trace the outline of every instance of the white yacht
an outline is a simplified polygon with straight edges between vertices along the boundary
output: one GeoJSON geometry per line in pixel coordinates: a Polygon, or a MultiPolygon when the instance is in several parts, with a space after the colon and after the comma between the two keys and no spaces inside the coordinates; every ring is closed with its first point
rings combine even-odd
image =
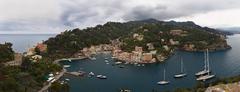
{"type": "Polygon", "coordinates": [[[90,60],[96,60],[96,58],[94,57],[90,57],[90,60]]]}
{"type": "Polygon", "coordinates": [[[122,62],[115,62],[116,65],[122,64],[122,62]]]}
{"type": "Polygon", "coordinates": [[[110,61],[106,60],[104,61],[107,63],[110,61]]]}
{"type": "Polygon", "coordinates": [[[102,79],[107,79],[107,77],[103,75],[97,75],[97,78],[102,79]]]}
{"type": "MultiPolygon", "coordinates": [[[[211,72],[208,72],[207,75],[200,76],[200,77],[195,80],[201,81],[205,81],[209,79],[211,79],[215,77],[215,75],[211,74],[209,73],[211,72]]],[[[210,70],[209,57],[209,53],[207,49],[206,59],[207,57],[206,62],[207,60],[207,71],[211,71],[210,70]]]]}
{"type": "Polygon", "coordinates": [[[166,81],[165,78],[165,70],[164,68],[163,76],[163,80],[156,83],[159,85],[164,85],[169,84],[169,81],[166,81]]]}
{"type": "Polygon", "coordinates": [[[94,76],[95,75],[92,71],[91,73],[90,71],[89,76],[94,76]]]}
{"type": "Polygon", "coordinates": [[[70,59],[67,60],[70,62],[72,62],[72,60],[70,59]]]}
{"type": "Polygon", "coordinates": [[[188,74],[184,73],[183,68],[183,61],[181,57],[181,72],[178,74],[174,75],[174,78],[181,78],[187,76],[187,75],[188,74]]]}
{"type": "MultiPolygon", "coordinates": [[[[206,75],[207,74],[211,72],[209,71],[211,70],[207,69],[207,54],[208,53],[204,52],[204,70],[200,71],[195,74],[197,76],[206,75]]],[[[208,50],[207,49],[207,51],[208,51],[208,50]]]]}
{"type": "Polygon", "coordinates": [[[64,68],[68,68],[72,66],[70,65],[63,65],[64,68]]]}

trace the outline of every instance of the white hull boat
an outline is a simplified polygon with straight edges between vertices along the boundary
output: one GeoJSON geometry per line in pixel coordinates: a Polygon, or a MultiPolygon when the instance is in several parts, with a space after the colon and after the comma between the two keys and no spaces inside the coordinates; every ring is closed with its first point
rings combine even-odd
{"type": "Polygon", "coordinates": [[[184,74],[183,67],[183,60],[181,58],[181,72],[178,74],[174,75],[174,78],[182,78],[188,75],[185,73],[184,74]]]}
{"type": "Polygon", "coordinates": [[[163,76],[163,80],[156,83],[159,85],[166,85],[170,83],[170,82],[165,80],[165,70],[164,68],[163,76]]]}

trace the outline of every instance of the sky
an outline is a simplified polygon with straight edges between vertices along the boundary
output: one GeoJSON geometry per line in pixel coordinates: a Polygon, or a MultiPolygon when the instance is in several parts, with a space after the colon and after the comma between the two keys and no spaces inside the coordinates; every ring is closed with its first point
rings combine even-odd
{"type": "Polygon", "coordinates": [[[140,20],[152,18],[159,20],[170,21],[168,20],[183,21],[193,21],[197,24],[202,26],[206,26],[215,28],[224,27],[240,27],[240,18],[237,17],[240,16],[240,0],[0,0],[0,34],[20,34],[33,33],[40,34],[59,33],[65,30],[76,28],[81,28],[92,27],[98,24],[103,24],[109,21],[119,22],[123,22],[135,20],[140,20]]]}

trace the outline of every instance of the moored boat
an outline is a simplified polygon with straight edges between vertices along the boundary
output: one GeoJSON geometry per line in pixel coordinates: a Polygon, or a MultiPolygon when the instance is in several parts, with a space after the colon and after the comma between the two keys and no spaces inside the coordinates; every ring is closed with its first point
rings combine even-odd
{"type": "Polygon", "coordinates": [[[165,78],[165,70],[164,68],[163,76],[163,80],[162,80],[156,83],[159,85],[166,85],[170,83],[170,81],[166,81],[165,78]]]}
{"type": "Polygon", "coordinates": [[[205,54],[207,66],[206,67],[207,75],[203,75],[197,78],[196,80],[201,81],[205,81],[211,79],[215,77],[215,75],[211,74],[209,73],[211,73],[210,70],[210,66],[209,62],[210,64],[209,59],[209,53],[207,48],[206,56],[205,54]]]}
{"type": "Polygon", "coordinates": [[[188,75],[185,73],[184,74],[183,67],[183,61],[181,57],[181,72],[178,74],[174,75],[174,78],[182,78],[186,76],[188,75]]]}
{"type": "Polygon", "coordinates": [[[101,75],[97,75],[96,77],[100,79],[107,79],[107,76],[101,75]]]}
{"type": "Polygon", "coordinates": [[[70,65],[63,65],[64,68],[68,68],[72,66],[70,65]]]}

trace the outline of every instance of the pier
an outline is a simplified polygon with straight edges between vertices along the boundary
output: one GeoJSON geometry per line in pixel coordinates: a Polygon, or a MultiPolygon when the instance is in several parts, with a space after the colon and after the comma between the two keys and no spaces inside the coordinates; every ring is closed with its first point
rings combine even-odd
{"type": "Polygon", "coordinates": [[[83,71],[79,71],[77,72],[65,72],[65,74],[76,76],[83,76],[87,73],[83,71]]]}
{"type": "Polygon", "coordinates": [[[83,57],[71,58],[66,58],[58,59],[53,62],[56,64],[58,64],[58,62],[63,61],[69,60],[71,62],[73,60],[78,60],[87,59],[89,57],[87,57],[81,56],[83,57]]]}

